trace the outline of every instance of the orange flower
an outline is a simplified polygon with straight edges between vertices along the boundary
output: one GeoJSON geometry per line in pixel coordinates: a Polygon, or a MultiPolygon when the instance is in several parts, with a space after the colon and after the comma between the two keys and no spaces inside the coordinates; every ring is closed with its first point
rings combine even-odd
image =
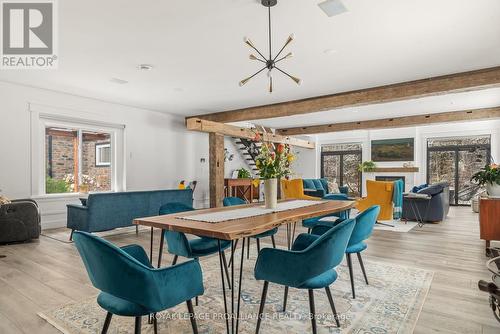
{"type": "Polygon", "coordinates": [[[261,140],[261,136],[260,133],[257,132],[255,135],[254,139],[252,140],[256,141],[260,141],[261,140]]]}
{"type": "Polygon", "coordinates": [[[499,168],[499,165],[495,163],[492,163],[490,166],[491,169],[495,169],[499,168]]]}
{"type": "Polygon", "coordinates": [[[280,154],[284,152],[285,148],[284,144],[281,143],[277,145],[277,149],[276,150],[278,154],[280,154]]]}

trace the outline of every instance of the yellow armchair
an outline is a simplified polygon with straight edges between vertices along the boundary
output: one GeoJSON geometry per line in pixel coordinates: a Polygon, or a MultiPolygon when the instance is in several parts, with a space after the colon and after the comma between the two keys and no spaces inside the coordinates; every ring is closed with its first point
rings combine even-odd
{"type": "Polygon", "coordinates": [[[304,194],[303,181],[302,179],[297,179],[289,180],[281,179],[281,190],[283,199],[297,199],[314,200],[318,200],[318,198],[310,196],[304,194]]]}
{"type": "Polygon", "coordinates": [[[393,220],[393,198],[394,182],[389,182],[366,180],[367,192],[367,197],[357,200],[356,207],[359,211],[363,211],[374,205],[380,205],[380,212],[378,218],[380,220],[393,220]]]}

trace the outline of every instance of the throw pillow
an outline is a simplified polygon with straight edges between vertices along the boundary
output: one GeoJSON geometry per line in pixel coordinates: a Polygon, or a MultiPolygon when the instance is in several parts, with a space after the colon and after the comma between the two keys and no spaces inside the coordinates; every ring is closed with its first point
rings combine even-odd
{"type": "Polygon", "coordinates": [[[8,204],[12,203],[11,202],[7,197],[0,195],[0,205],[8,204]]]}
{"type": "Polygon", "coordinates": [[[328,181],[328,187],[329,193],[335,194],[340,193],[339,187],[337,183],[330,181],[328,181]]]}

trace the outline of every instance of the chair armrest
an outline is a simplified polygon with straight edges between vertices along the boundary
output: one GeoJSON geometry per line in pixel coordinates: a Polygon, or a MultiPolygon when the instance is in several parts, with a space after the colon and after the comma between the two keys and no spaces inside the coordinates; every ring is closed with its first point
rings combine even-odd
{"type": "Polygon", "coordinates": [[[67,227],[74,230],[78,230],[90,232],[88,229],[88,220],[87,222],[88,209],[86,206],[71,204],[67,204],[67,227]]]}
{"type": "Polygon", "coordinates": [[[121,249],[144,265],[150,267],[152,267],[149,260],[148,256],[145,251],[140,245],[133,244],[121,247],[121,249]]]}
{"type": "Polygon", "coordinates": [[[316,241],[319,236],[305,233],[303,233],[298,235],[294,242],[292,246],[292,250],[295,251],[300,251],[305,249],[306,248],[315,241],[316,241]]]}
{"type": "Polygon", "coordinates": [[[191,299],[204,293],[202,271],[200,266],[198,260],[192,260],[175,265],[156,269],[150,269],[156,288],[151,287],[147,289],[151,297],[152,303],[156,304],[153,310],[157,311],[161,311],[174,306],[191,299]]]}

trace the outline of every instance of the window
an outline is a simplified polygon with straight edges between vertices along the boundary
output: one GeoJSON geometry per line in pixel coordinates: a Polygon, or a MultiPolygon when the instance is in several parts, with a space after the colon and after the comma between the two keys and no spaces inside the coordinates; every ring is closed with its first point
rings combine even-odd
{"type": "Polygon", "coordinates": [[[50,125],[45,125],[45,164],[46,168],[45,189],[45,194],[112,191],[112,156],[111,133],[99,131],[92,131],[76,127],[66,127],[50,125]]]}
{"type": "Polygon", "coordinates": [[[322,146],[321,151],[321,176],[326,178],[330,181],[337,183],[340,186],[347,186],[349,191],[349,195],[354,196],[361,196],[362,188],[361,174],[358,169],[359,164],[362,162],[362,149],[361,144],[353,143],[355,144],[335,144],[322,146]]]}
{"type": "Polygon", "coordinates": [[[96,159],[95,163],[96,167],[103,167],[110,166],[111,164],[111,146],[109,143],[105,144],[97,144],[96,142],[95,147],[95,155],[96,159]]]}

